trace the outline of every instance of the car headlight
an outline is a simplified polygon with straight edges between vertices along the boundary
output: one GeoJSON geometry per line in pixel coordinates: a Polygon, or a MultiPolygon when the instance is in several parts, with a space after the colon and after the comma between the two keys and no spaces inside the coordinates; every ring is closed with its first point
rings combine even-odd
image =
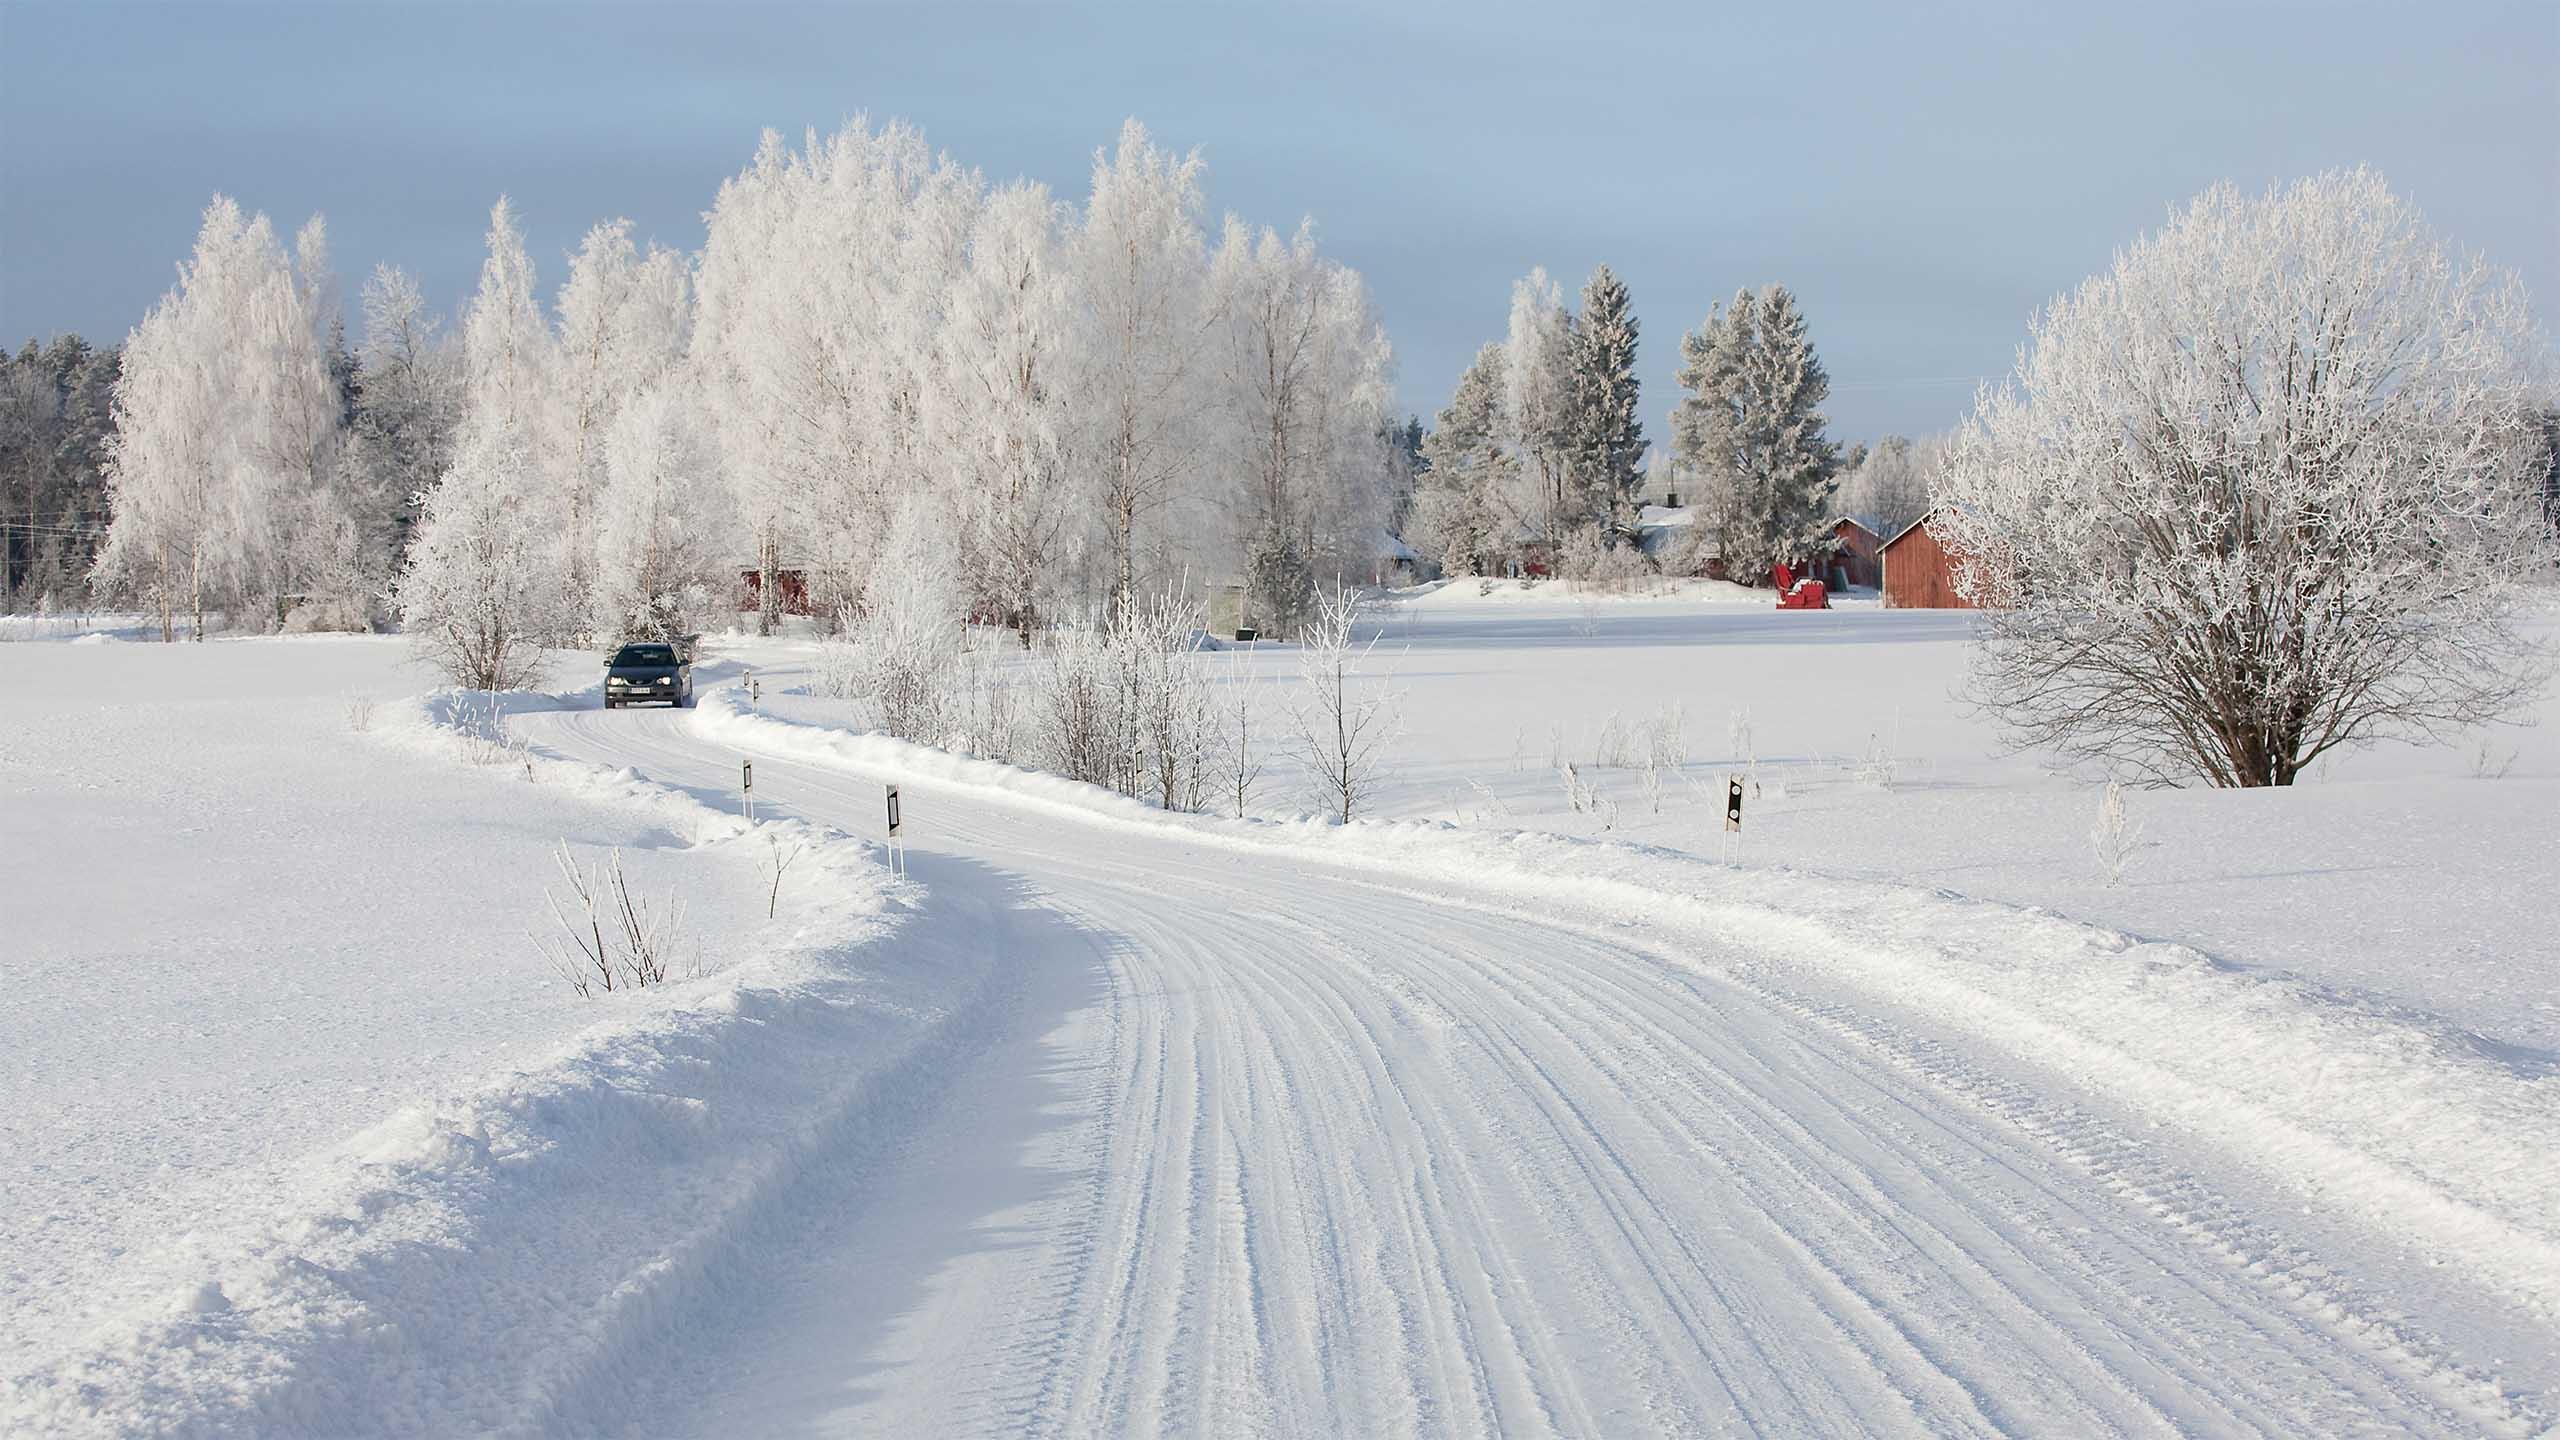
{"type": "Polygon", "coordinates": [[[673,677],[660,677],[657,683],[661,686],[666,686],[674,684],[673,677]]]}
{"type": "Polygon", "coordinates": [[[609,687],[620,687],[625,686],[628,682],[622,677],[609,677],[607,683],[609,687]]]}

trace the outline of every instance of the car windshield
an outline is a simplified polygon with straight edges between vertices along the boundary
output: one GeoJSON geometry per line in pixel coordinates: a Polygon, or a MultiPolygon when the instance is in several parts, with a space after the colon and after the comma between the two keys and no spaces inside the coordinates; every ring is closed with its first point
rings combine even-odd
{"type": "Polygon", "coordinates": [[[672,667],[678,664],[673,648],[666,645],[630,645],[620,648],[610,663],[614,668],[672,667]]]}

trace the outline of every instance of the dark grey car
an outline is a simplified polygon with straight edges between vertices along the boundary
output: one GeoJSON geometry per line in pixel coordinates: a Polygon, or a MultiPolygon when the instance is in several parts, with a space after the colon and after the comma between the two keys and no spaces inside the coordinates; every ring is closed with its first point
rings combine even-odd
{"type": "Polygon", "coordinates": [[[607,709],[634,703],[663,703],[689,708],[694,697],[690,658],[676,645],[664,643],[636,643],[623,645],[607,660],[604,700],[607,709]]]}

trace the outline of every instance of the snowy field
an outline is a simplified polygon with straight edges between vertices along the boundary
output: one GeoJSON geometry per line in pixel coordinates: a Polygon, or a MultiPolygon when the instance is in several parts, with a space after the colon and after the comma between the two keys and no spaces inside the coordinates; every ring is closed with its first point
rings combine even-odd
{"type": "MultiPolygon", "coordinates": [[[[1959,701],[1965,617],[1860,607],[1783,615],[1733,591],[1605,600],[1473,585],[1409,595],[1381,612],[1374,661],[1403,699],[1381,826],[1313,824],[1275,764],[1254,821],[1167,821],[1095,791],[849,734],[859,710],[806,693],[816,646],[731,638],[703,665],[700,711],[594,713],[592,692],[512,705],[518,748],[470,745],[394,640],[313,638],[158,647],[106,635],[11,646],[0,704],[0,1058],[13,1102],[0,1115],[0,1429],[150,1434],[224,1414],[276,1433],[1212,1430],[1233,1413],[1278,1433],[1768,1429],[2537,1433],[2560,1419],[2560,946],[2560,699],[2487,750],[2388,748],[2328,763],[2290,792],[2137,792],[2147,846],[2110,887],[2089,852],[2096,789],[2011,756],[1959,701]],[[657,993],[579,1001],[539,952],[552,846],[622,847],[645,888],[684,898],[707,975],[657,993]],[[1587,1195],[1559,1168],[1509,1202],[1493,1167],[1554,1115],[1502,1087],[1536,1074],[1592,1127],[1553,1158],[1625,1169],[1587,1195]],[[733,818],[736,756],[811,851],[767,922],[758,847],[733,818]],[[868,845],[881,777],[908,784],[919,887],[888,882],[868,845]],[[1752,1328],[1843,1347],[1833,1364],[1747,1360],[1752,1328]],[[1752,782],[1740,870],[1720,866],[1723,776],[1752,782]],[[860,1178],[895,1176],[851,1219],[789,1177],[860,1178]],[[1733,1316],[1706,1297],[1737,1279],[1753,1294],[1857,1295],[1733,1316]],[[1470,1070],[1474,1033],[1509,1035],[1535,1070],[1470,1070]],[[1385,1075],[1387,1152],[1346,1133],[1385,1075]],[[1726,1162],[1782,1137],[1794,1179],[1726,1162]],[[725,686],[747,664],[766,677],[761,716],[725,686]],[[1693,1093],[1671,1130],[1643,1095],[1693,1093]],[[1690,1246],[1711,1227],[1738,1227],[1744,1248],[1690,1246]],[[1326,1070],[1355,1048],[1365,1086],[1326,1070]],[[1833,1118],[1790,1109],[1809,1084],[1833,1118]],[[1564,762],[1596,795],[1567,804],[1564,762]]],[[[1245,657],[1267,707],[1288,700],[1288,647],[1245,657]]]]}
{"type": "MultiPolygon", "coordinates": [[[[437,1381],[395,1376],[442,1353],[460,1383],[477,1375],[467,1352],[533,1345],[573,1370],[594,1338],[555,1333],[614,1325],[616,1287],[643,1303],[682,1226],[701,1226],[752,1198],[760,1150],[823,1112],[829,1089],[724,1037],[706,1015],[740,1011],[742,986],[823,999],[834,978],[825,957],[886,924],[878,872],[843,842],[808,835],[772,922],[759,854],[736,843],[737,822],[633,777],[462,740],[449,704],[406,700],[429,683],[398,640],[339,637],[139,645],[66,624],[72,643],[11,645],[0,705],[0,988],[6,1206],[0,1206],[0,1432],[48,1431],[81,1411],[74,1388],[95,1387],[107,1429],[149,1428],[290,1376],[307,1396],[378,1385],[382,1424],[437,1381]],[[576,998],[547,957],[556,845],[589,866],[619,847],[638,892],[686,907],[673,958],[683,985],[599,1003],[576,998]],[[771,1114],[686,1154],[685,1117],[619,1114],[612,1098],[638,1075],[675,1107],[725,1087],[771,1114]],[[635,1187],[656,1144],[680,1183],[665,1194],[584,1195],[635,1187]],[[502,1195],[484,1183],[493,1156],[527,1161],[518,1185],[551,1193],[502,1195]],[[415,1351],[393,1365],[358,1358],[406,1328],[415,1351]],[[628,1256],[599,1256],[594,1231],[630,1225],[628,1256]],[[728,1052],[734,1074],[685,1075],[728,1052]]],[[[940,978],[898,1002],[929,1003],[940,978]]]]}
{"type": "Polygon", "coordinates": [[[1613,837],[1713,854],[1721,840],[1721,777],[1737,768],[1730,719],[1748,713],[1759,793],[1748,803],[1747,864],[1906,883],[2049,910],[2140,936],[2193,945],[2229,965],[2295,972],[2369,1003],[2405,1006],[2477,1032],[2487,1045],[2560,1052],[2560,830],[2560,693],[2547,693],[2531,728],[2500,727],[2454,748],[2392,746],[2330,757],[2290,790],[2143,790],[2128,801],[2145,842],[2116,888],[2102,884],[2089,841],[2099,792],[2086,776],[2056,775],[2034,755],[2002,756],[1991,726],[1961,701],[1968,621],[1961,612],[1843,608],[1827,613],[1775,613],[1764,596],[1705,609],[1682,601],[1545,599],[1514,588],[1480,599],[1471,587],[1423,594],[1389,611],[1376,653],[1406,693],[1409,731],[1386,813],[1602,834],[1597,820],[1568,809],[1556,761],[1571,761],[1617,811],[1613,837]],[[1673,704],[1683,708],[1690,777],[1713,794],[1670,783],[1659,815],[1643,799],[1641,728],[1673,704]],[[1600,753],[1613,718],[1628,736],[1617,765],[1600,753]]]}

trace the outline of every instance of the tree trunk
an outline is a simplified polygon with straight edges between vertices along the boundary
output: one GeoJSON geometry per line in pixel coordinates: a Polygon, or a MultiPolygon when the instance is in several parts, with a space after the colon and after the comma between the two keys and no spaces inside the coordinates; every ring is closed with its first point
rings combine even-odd
{"type": "Polygon", "coordinates": [[[779,629],[781,614],[778,536],[769,524],[760,539],[758,548],[759,596],[758,635],[770,637],[779,629]]]}

